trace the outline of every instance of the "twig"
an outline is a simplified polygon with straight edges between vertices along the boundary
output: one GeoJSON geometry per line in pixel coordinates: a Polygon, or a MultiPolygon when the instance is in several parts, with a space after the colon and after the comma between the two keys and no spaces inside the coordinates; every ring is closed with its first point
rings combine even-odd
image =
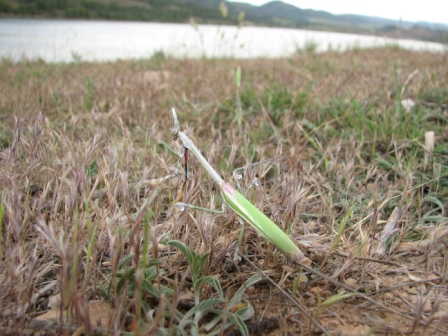
{"type": "Polygon", "coordinates": [[[385,226],[381,235],[380,241],[376,250],[375,254],[382,256],[386,254],[387,250],[386,241],[387,243],[387,238],[391,236],[396,230],[397,223],[400,217],[402,212],[400,207],[396,206],[393,211],[388,220],[385,226]]]}
{"type": "MultiPolygon", "coordinates": [[[[304,269],[309,272],[317,275],[323,278],[337,286],[338,286],[364,299],[385,310],[390,313],[397,314],[407,319],[414,321],[416,319],[412,316],[410,316],[392,309],[376,301],[364,294],[357,291],[338,281],[334,279],[329,276],[300,263],[294,260],[292,261],[297,264],[304,269]]],[[[438,279],[433,279],[431,280],[422,280],[425,282],[435,281],[438,279]]],[[[445,333],[447,332],[437,327],[437,330],[445,333]]],[[[424,325],[423,320],[418,324],[424,325]]],[[[412,283],[414,284],[418,282],[412,283]]],[[[444,278],[439,278],[442,279],[444,278]]]]}
{"type": "Polygon", "coordinates": [[[436,281],[441,281],[445,278],[441,277],[440,277],[438,278],[430,279],[411,282],[406,283],[391,287],[387,288],[383,288],[377,291],[372,292],[367,295],[375,295],[394,291],[394,290],[406,287],[413,287],[422,284],[430,283],[436,281]]]}
{"type": "Polygon", "coordinates": [[[299,262],[292,260],[296,264],[307,271],[316,275],[330,282],[335,285],[344,289],[351,293],[353,293],[358,296],[391,313],[400,315],[408,319],[413,319],[412,317],[405,314],[392,309],[374,300],[366,295],[355,290],[333,278],[325,274],[299,262]]]}
{"type": "MultiPolygon", "coordinates": [[[[258,322],[246,323],[246,326],[248,330],[250,335],[257,334],[266,334],[266,333],[279,328],[279,324],[277,319],[275,318],[268,318],[270,319],[263,320],[258,322]]],[[[224,335],[226,336],[241,336],[242,334],[239,330],[235,330],[227,334],[224,335]]]]}
{"type": "MultiPolygon", "coordinates": [[[[154,186],[158,186],[163,182],[173,177],[177,176],[176,174],[167,175],[156,179],[146,180],[139,182],[129,183],[126,187],[120,186],[116,186],[109,189],[107,188],[103,188],[98,190],[92,191],[89,196],[89,200],[94,200],[99,199],[103,197],[108,193],[115,194],[115,193],[120,194],[123,190],[127,189],[131,192],[141,192],[147,185],[154,186]]],[[[42,207],[47,210],[53,209],[53,200],[49,200],[44,203],[42,207]]]]}
{"type": "Polygon", "coordinates": [[[288,299],[310,320],[315,326],[320,329],[324,335],[330,336],[330,335],[322,325],[317,322],[319,321],[316,320],[302,307],[284,290],[274,281],[267,275],[246,256],[240,253],[239,252],[239,256],[246,260],[247,262],[259,272],[270,282],[288,299]]]}
{"type": "Polygon", "coordinates": [[[418,74],[419,70],[417,67],[411,74],[410,74],[403,85],[400,93],[400,97],[402,97],[403,96],[408,85],[411,80],[414,76],[418,74]]]}
{"type": "MultiPolygon", "coordinates": [[[[394,266],[399,267],[400,265],[394,262],[379,259],[370,257],[355,257],[354,260],[360,260],[378,263],[394,266]]],[[[346,258],[350,257],[349,256],[345,254],[337,252],[335,252],[332,254],[346,258]]]]}
{"type": "MultiPolygon", "coordinates": [[[[26,316],[20,318],[23,319],[22,325],[18,327],[0,327],[0,335],[17,335],[18,328],[23,332],[26,330],[31,330],[41,332],[53,332],[58,335],[62,330],[63,331],[74,333],[81,327],[75,324],[67,323],[62,324],[54,320],[49,321],[45,321],[36,319],[32,319],[26,316]]],[[[92,335],[104,335],[108,334],[112,331],[107,329],[101,328],[93,328],[92,335]]],[[[120,335],[128,335],[126,336],[134,335],[133,333],[121,332],[120,335]]],[[[16,318],[20,319],[19,317],[16,318]]]]}

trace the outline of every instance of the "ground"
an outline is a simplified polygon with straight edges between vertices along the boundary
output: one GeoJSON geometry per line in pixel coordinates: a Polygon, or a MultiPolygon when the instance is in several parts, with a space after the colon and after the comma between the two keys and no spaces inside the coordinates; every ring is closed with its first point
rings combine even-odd
{"type": "Polygon", "coordinates": [[[160,54],[148,60],[95,63],[47,64],[40,62],[0,62],[0,185],[1,195],[0,306],[1,334],[58,334],[67,333],[106,334],[114,331],[142,334],[203,333],[217,316],[212,334],[236,334],[244,318],[249,334],[292,335],[430,335],[448,334],[447,254],[448,144],[448,54],[410,51],[388,48],[316,54],[310,51],[283,59],[234,60],[173,60],[160,54]],[[239,258],[234,249],[242,228],[238,217],[229,207],[223,215],[192,209],[171,209],[179,201],[206,208],[221,209],[219,190],[192,154],[189,158],[189,179],[185,181],[184,166],[177,171],[181,146],[171,135],[173,105],[177,111],[181,127],[225,180],[233,184],[232,171],[241,166],[239,184],[247,193],[246,197],[286,232],[311,261],[310,268],[290,261],[246,223],[239,258]],[[235,84],[236,67],[243,69],[240,88],[235,84]],[[257,177],[258,187],[250,184],[257,177]]]}

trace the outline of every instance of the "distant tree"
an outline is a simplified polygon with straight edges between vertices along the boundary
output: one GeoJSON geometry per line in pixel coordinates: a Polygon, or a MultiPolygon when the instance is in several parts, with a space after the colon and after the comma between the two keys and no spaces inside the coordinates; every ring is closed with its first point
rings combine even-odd
{"type": "Polygon", "coordinates": [[[56,3],[56,8],[60,10],[63,10],[67,8],[68,6],[68,0],[57,0],[56,3]]]}
{"type": "Polygon", "coordinates": [[[32,15],[36,15],[38,11],[37,8],[36,4],[32,3],[34,4],[28,5],[30,6],[25,7],[26,13],[28,13],[32,15]]]}
{"type": "Polygon", "coordinates": [[[36,7],[38,11],[44,11],[52,9],[54,4],[53,5],[53,1],[39,0],[37,0],[36,3],[36,7]]]}
{"type": "Polygon", "coordinates": [[[397,30],[398,28],[398,26],[394,25],[388,25],[381,27],[381,31],[386,33],[389,32],[393,32],[397,30]]]}
{"type": "Polygon", "coordinates": [[[89,11],[84,8],[80,6],[76,6],[78,7],[73,7],[69,8],[66,12],[67,17],[72,18],[90,18],[89,11]]]}
{"type": "Polygon", "coordinates": [[[10,4],[5,2],[6,1],[0,0],[0,12],[3,13],[14,13],[14,9],[10,4]]]}

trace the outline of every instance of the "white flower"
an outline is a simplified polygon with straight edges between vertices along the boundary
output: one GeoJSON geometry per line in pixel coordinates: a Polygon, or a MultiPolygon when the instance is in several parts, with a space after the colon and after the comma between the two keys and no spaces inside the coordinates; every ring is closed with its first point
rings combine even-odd
{"type": "Polygon", "coordinates": [[[408,112],[415,106],[415,102],[411,99],[405,99],[401,101],[401,103],[404,109],[408,112]]]}

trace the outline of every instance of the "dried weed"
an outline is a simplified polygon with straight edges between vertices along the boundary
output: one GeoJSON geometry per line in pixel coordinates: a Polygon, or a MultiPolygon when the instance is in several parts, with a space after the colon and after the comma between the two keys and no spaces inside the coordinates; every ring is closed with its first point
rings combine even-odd
{"type": "MultiPolygon", "coordinates": [[[[233,169],[276,157],[280,158],[244,169],[240,182],[244,188],[257,176],[264,189],[252,188],[247,197],[305,249],[315,269],[324,274],[325,278],[291,264],[285,272],[286,259],[246,225],[241,254],[247,257],[297,302],[284,298],[276,287],[267,282],[248,288],[247,299],[256,307],[251,330],[277,329],[272,334],[313,334],[317,329],[306,316],[312,316],[328,333],[447,334],[448,302],[446,279],[448,261],[446,251],[447,237],[448,161],[446,96],[439,96],[448,86],[447,55],[388,48],[302,55],[283,60],[165,60],[163,65],[152,60],[95,64],[0,63],[0,177],[1,199],[0,303],[1,333],[29,334],[43,327],[56,334],[82,326],[87,334],[102,333],[104,327],[123,332],[137,330],[155,331],[165,318],[162,311],[188,310],[192,302],[191,278],[183,255],[163,243],[168,239],[176,239],[202,254],[211,251],[202,273],[218,280],[226,297],[231,297],[242,283],[257,271],[245,260],[235,266],[232,259],[240,224],[235,214],[213,215],[195,211],[169,212],[173,201],[179,195],[188,203],[218,210],[221,206],[215,186],[192,159],[189,180],[183,191],[181,178],[170,178],[175,171],[180,148],[170,140],[170,107],[176,105],[187,131],[214,167],[229,180],[233,169]],[[139,269],[142,260],[160,260],[153,286],[173,289],[171,309],[150,295],[130,301],[125,290],[110,298],[114,319],[89,313],[89,303],[102,299],[101,286],[116,289],[120,270],[139,269]],[[50,324],[33,318],[47,311],[50,298],[58,296],[60,313],[50,324]],[[238,64],[243,69],[242,84],[236,99],[233,76],[238,64]],[[339,296],[346,290],[328,280],[328,276],[365,296],[339,296]],[[139,305],[148,305],[153,311],[152,323],[141,315],[139,305]],[[407,112],[400,103],[405,97],[417,103],[407,112]],[[238,103],[243,121],[239,125],[236,111],[238,103]],[[433,132],[430,149],[424,135],[433,132]]],[[[134,285],[140,292],[144,290],[145,273],[136,272],[134,285]]],[[[206,285],[200,293],[202,299],[214,294],[206,285]]],[[[172,326],[173,319],[168,318],[165,326],[172,326]]]]}

